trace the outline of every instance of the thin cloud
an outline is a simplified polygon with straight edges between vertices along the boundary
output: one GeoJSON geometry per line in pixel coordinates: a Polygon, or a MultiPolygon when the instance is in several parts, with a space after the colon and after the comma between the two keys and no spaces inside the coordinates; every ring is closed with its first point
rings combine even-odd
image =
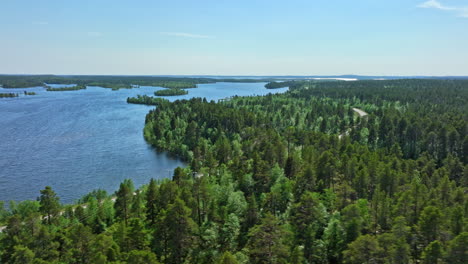
{"type": "Polygon", "coordinates": [[[177,37],[194,38],[198,38],[207,39],[214,38],[214,36],[206,35],[194,34],[190,33],[178,32],[160,32],[161,35],[173,36],[177,37]]]}
{"type": "Polygon", "coordinates": [[[425,2],[417,6],[420,8],[429,8],[436,9],[444,11],[454,12],[458,14],[458,16],[468,18],[468,7],[462,7],[448,6],[443,4],[436,0],[430,0],[425,2]]]}

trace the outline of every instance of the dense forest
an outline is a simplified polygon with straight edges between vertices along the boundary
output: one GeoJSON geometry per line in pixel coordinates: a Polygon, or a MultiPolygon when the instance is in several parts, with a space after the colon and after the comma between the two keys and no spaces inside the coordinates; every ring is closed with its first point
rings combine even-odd
{"type": "Polygon", "coordinates": [[[175,169],[172,179],[154,181],[136,190],[131,180],[125,180],[113,196],[98,189],[85,196],[75,205],[61,205],[55,192],[49,187],[41,190],[37,201],[13,203],[6,209],[0,210],[0,219],[5,226],[0,234],[1,263],[294,263],[369,263],[386,264],[409,263],[465,263],[468,258],[468,138],[467,134],[468,80],[394,80],[344,82],[291,81],[288,93],[258,97],[236,97],[219,102],[198,98],[170,102],[164,99],[142,96],[126,99],[130,103],[157,105],[146,117],[144,136],[149,143],[188,162],[189,167],[175,169]],[[354,108],[365,111],[367,115],[359,115],[354,108]]]}
{"type": "Polygon", "coordinates": [[[184,90],[185,89],[175,88],[169,88],[171,89],[167,89],[159,90],[153,93],[157,96],[173,96],[184,95],[188,94],[188,91],[184,90]]]}

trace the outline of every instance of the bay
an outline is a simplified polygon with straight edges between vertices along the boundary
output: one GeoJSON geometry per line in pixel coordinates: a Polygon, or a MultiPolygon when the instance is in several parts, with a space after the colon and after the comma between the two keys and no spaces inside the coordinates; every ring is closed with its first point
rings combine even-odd
{"type": "MultiPolygon", "coordinates": [[[[126,104],[126,98],[138,95],[153,95],[154,91],[161,89],[157,87],[144,87],[114,91],[99,87],[89,87],[85,90],[56,92],[48,92],[42,87],[23,89],[0,89],[0,93],[15,92],[22,96],[15,98],[0,98],[0,200],[32,200],[39,196],[39,191],[49,184],[57,193],[63,203],[71,203],[94,189],[100,188],[112,193],[117,189],[121,181],[127,178],[132,179],[137,187],[148,182],[152,178],[159,179],[171,177],[174,169],[179,166],[186,166],[183,162],[164,153],[158,152],[145,142],[142,131],[146,114],[153,106],[126,104]],[[21,95],[25,90],[38,93],[30,97],[21,95]]],[[[243,96],[261,95],[285,92],[287,88],[269,90],[264,88],[265,83],[221,83],[201,84],[196,89],[188,89],[190,94],[166,98],[170,100],[187,99],[194,97],[204,97],[208,100],[217,100],[236,95],[243,96]]],[[[50,85],[56,87],[62,85],[50,85]]]]}

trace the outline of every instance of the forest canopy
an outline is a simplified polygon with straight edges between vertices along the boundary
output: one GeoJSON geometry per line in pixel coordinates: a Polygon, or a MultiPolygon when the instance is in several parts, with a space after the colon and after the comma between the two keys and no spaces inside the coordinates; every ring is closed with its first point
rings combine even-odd
{"type": "Polygon", "coordinates": [[[394,80],[345,82],[291,81],[287,93],[257,97],[236,97],[218,102],[197,98],[173,101],[146,96],[128,98],[126,102],[155,105],[146,117],[143,133],[149,143],[186,161],[190,166],[175,169],[171,180],[152,181],[137,189],[130,180],[125,180],[113,195],[101,190],[93,191],[74,205],[63,205],[50,186],[41,190],[37,201],[26,201],[10,205],[9,210],[0,210],[0,220],[6,226],[0,234],[1,263],[131,263],[396,263],[466,263],[468,246],[468,138],[467,134],[468,80],[394,80]],[[368,115],[359,115],[355,109],[365,111],[368,115]]]}

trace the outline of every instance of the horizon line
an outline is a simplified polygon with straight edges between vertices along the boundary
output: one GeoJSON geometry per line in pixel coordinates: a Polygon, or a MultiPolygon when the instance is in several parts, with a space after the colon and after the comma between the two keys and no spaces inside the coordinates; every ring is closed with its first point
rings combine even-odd
{"type": "Polygon", "coordinates": [[[200,76],[209,77],[341,77],[345,76],[368,77],[432,77],[467,77],[468,79],[468,75],[422,75],[418,74],[410,75],[379,75],[345,74],[314,74],[310,75],[298,74],[277,75],[273,74],[269,75],[259,75],[255,74],[251,75],[241,74],[237,75],[229,74],[225,75],[221,74],[65,74],[43,73],[0,73],[0,76],[44,76],[48,75],[57,76],[130,76],[153,77],[169,77],[173,76],[182,77],[200,76]]]}

